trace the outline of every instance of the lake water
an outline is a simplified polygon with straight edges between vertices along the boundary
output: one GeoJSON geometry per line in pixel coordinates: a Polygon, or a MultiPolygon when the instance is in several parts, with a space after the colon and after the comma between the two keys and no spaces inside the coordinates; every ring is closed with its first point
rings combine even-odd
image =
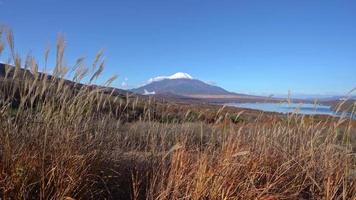
{"type": "Polygon", "coordinates": [[[225,105],[230,106],[251,109],[259,110],[268,112],[289,113],[296,112],[300,114],[311,115],[324,115],[339,116],[334,112],[330,106],[323,105],[307,104],[302,104],[290,103],[292,104],[284,103],[230,103],[225,105]]]}

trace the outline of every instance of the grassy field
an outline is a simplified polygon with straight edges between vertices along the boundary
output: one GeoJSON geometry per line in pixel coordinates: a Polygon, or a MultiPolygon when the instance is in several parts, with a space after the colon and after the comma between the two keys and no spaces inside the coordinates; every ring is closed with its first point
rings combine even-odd
{"type": "MultiPolygon", "coordinates": [[[[29,57],[24,61],[15,53],[12,34],[7,30],[0,30],[2,37],[0,44],[0,55],[6,45],[16,68],[7,67],[5,76],[0,79],[0,198],[7,199],[263,199],[356,199],[356,122],[349,119],[325,117],[304,117],[294,114],[287,115],[267,114],[259,112],[205,105],[192,105],[157,102],[153,99],[117,95],[101,87],[93,87],[93,83],[103,70],[102,53],[99,53],[90,67],[85,66],[83,60],[79,59],[74,67],[64,66],[64,39],[58,39],[55,66],[51,77],[38,72],[38,64],[34,58],[29,57]],[[24,73],[19,66],[25,66],[31,73],[24,73]],[[75,84],[68,84],[68,76],[75,84]]],[[[113,79],[109,79],[105,85],[109,86],[113,79]]]]}

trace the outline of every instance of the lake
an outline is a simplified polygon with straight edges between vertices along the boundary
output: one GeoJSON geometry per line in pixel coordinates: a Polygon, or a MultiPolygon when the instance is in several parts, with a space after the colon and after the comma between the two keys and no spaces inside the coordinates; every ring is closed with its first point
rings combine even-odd
{"type": "Polygon", "coordinates": [[[300,114],[309,115],[324,115],[339,116],[334,112],[330,106],[323,105],[319,105],[304,103],[305,104],[293,103],[290,104],[286,103],[229,103],[224,105],[242,108],[252,109],[264,111],[268,112],[289,113],[296,112],[300,114]]]}

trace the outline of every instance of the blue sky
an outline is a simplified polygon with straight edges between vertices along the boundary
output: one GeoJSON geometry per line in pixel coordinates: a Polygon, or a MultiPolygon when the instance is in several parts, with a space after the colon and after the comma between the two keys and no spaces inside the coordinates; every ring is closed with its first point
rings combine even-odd
{"type": "Polygon", "coordinates": [[[231,91],[255,94],[280,94],[288,92],[306,94],[343,94],[356,86],[356,1],[350,0],[331,1],[325,0],[272,1],[238,0],[129,0],[125,1],[33,0],[0,0],[0,23],[10,26],[14,30],[17,50],[23,55],[30,51],[40,59],[45,48],[49,46],[54,48],[57,34],[64,33],[68,46],[66,56],[68,63],[74,62],[77,57],[86,56],[89,64],[98,50],[105,48],[106,68],[103,79],[117,73],[120,78],[113,85],[119,87],[126,80],[128,87],[135,87],[144,83],[150,78],[162,75],[170,75],[176,72],[186,72],[196,78],[217,84],[231,91]]]}

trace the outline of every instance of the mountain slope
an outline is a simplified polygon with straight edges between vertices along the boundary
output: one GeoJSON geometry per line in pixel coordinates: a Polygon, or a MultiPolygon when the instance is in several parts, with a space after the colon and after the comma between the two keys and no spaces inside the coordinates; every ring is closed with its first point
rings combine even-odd
{"type": "MultiPolygon", "coordinates": [[[[0,81],[5,81],[5,77],[7,72],[7,79],[10,80],[14,79],[14,80],[19,81],[23,81],[24,76],[31,79],[31,78],[34,79],[35,77],[30,70],[22,68],[18,68],[17,75],[15,79],[14,78],[14,76],[16,69],[14,66],[7,64],[0,63],[0,81]]],[[[75,82],[67,79],[64,79],[64,84],[65,84],[73,88],[75,87],[78,88],[85,86],[87,86],[91,88],[92,89],[100,88],[103,92],[108,93],[112,93],[115,95],[126,96],[127,94],[131,94],[131,92],[130,91],[116,88],[107,86],[103,86],[92,84],[94,85],[86,85],[82,83],[75,82]]],[[[49,81],[54,78],[51,74],[44,73],[42,72],[38,72],[38,75],[44,77],[49,81]]],[[[0,82],[0,86],[2,83],[4,82],[0,82]]]]}
{"type": "Polygon", "coordinates": [[[196,79],[182,78],[178,78],[174,79],[163,79],[158,81],[154,81],[148,84],[138,88],[130,90],[136,93],[143,94],[161,94],[168,93],[180,95],[198,95],[196,94],[203,95],[227,95],[231,94],[231,93],[222,88],[208,84],[196,79]]]}

